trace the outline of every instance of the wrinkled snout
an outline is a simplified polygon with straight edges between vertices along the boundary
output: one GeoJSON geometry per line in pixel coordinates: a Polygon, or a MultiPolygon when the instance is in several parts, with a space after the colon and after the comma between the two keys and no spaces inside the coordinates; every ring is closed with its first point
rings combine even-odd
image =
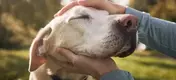
{"type": "Polygon", "coordinates": [[[124,26],[126,30],[128,32],[136,32],[137,26],[136,28],[137,24],[137,20],[138,20],[136,16],[129,14],[123,14],[122,16],[121,14],[117,21],[119,25],[120,24],[123,28],[124,26]]]}

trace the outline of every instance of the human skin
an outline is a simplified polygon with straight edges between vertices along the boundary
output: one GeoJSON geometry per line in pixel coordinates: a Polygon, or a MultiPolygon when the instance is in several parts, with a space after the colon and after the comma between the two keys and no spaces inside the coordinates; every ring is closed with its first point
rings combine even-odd
{"type": "Polygon", "coordinates": [[[104,0],[76,0],[78,1],[74,1],[70,3],[64,7],[53,16],[60,16],[61,15],[71,8],[75,6],[80,5],[89,7],[93,7],[99,9],[105,10],[109,12],[111,14],[124,14],[126,9],[126,7],[121,5],[115,4],[111,2],[104,0]]]}
{"type": "MultiPolygon", "coordinates": [[[[66,49],[62,48],[58,48],[56,51],[68,59],[68,62],[64,62],[62,65],[62,67],[66,68],[68,71],[80,73],[87,74],[92,76],[96,78],[96,79],[100,79],[100,77],[107,73],[112,71],[115,70],[119,70],[119,69],[116,65],[114,61],[110,58],[106,59],[96,59],[84,56],[78,55],[76,55],[72,52],[66,49]]],[[[78,1],[74,1],[64,7],[58,12],[53,16],[60,16],[66,12],[66,11],[75,6],[80,5],[89,7],[93,7],[99,9],[105,10],[109,12],[111,14],[124,14],[125,12],[126,7],[103,0],[76,0],[78,1]]]]}
{"type": "MultiPolygon", "coordinates": [[[[126,13],[130,14],[134,14],[137,15],[140,20],[142,14],[143,18],[142,20],[141,18],[141,24],[139,24],[141,33],[142,32],[146,32],[138,35],[140,36],[138,37],[142,36],[141,41],[152,48],[157,50],[170,56],[175,57],[174,53],[175,53],[174,39],[173,36],[175,33],[174,31],[175,27],[175,23],[159,19],[155,18],[152,17],[147,14],[143,14],[139,12],[134,10],[134,12],[132,11],[132,13],[129,13],[131,10],[127,9],[128,12],[126,13]],[[148,29],[146,29],[146,25],[148,25],[148,29]],[[168,37],[163,37],[163,35],[165,35],[168,37]],[[166,38],[167,40],[164,39],[166,38]],[[169,45],[168,43],[169,41],[169,45]],[[149,30],[151,31],[148,31],[149,30]],[[146,34],[148,35],[145,35],[146,34]]],[[[88,5],[88,1],[92,1],[94,0],[89,0],[83,1],[84,4],[80,3],[78,3],[80,0],[76,2],[75,1],[75,5],[71,5],[72,3],[63,8],[63,9],[56,14],[56,16],[62,15],[64,12],[73,7],[77,5],[84,5],[86,3],[85,7],[86,6],[95,7],[101,9],[107,10],[110,14],[121,14],[125,13],[126,9],[126,7],[121,6],[117,4],[109,3],[111,2],[104,3],[99,0],[95,0],[100,2],[98,3],[97,1],[97,6],[93,6],[89,4],[88,5]],[[109,5],[113,6],[115,8],[110,9],[106,7],[109,5]],[[101,5],[104,4],[104,7],[101,5]],[[108,5],[105,5],[106,4],[108,5]],[[67,7],[68,6],[70,7],[67,7]],[[100,7],[97,7],[98,6],[100,7]]]]}
{"type": "Polygon", "coordinates": [[[110,58],[104,59],[98,59],[85,56],[77,55],[75,54],[69,50],[62,48],[57,48],[56,52],[58,52],[58,53],[66,58],[68,62],[60,62],[61,66],[65,68],[67,68],[65,69],[71,72],[80,73],[90,75],[92,76],[98,80],[100,79],[100,77],[107,73],[112,71],[115,70],[119,70],[119,69],[116,65],[114,61],[110,58]]]}

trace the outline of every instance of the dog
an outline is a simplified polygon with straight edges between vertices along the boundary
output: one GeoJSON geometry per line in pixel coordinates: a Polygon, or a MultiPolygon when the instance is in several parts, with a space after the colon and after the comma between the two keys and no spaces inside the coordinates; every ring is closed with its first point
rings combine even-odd
{"type": "Polygon", "coordinates": [[[88,75],[82,74],[78,74],[69,72],[61,67],[59,63],[61,61],[68,61],[62,56],[58,54],[60,53],[55,53],[56,48],[60,47],[69,49],[70,50],[74,52],[75,54],[87,56],[94,58],[108,58],[114,56],[120,57],[124,57],[128,56],[133,53],[136,47],[136,37],[137,27],[136,29],[137,23],[137,19],[135,16],[128,14],[110,14],[106,11],[104,10],[100,10],[93,8],[89,7],[77,6],[76,6],[71,9],[61,16],[56,17],[51,21],[43,28],[39,31],[36,37],[39,40],[38,43],[33,42],[30,48],[30,57],[29,66],[30,76],[30,80],[89,80],[88,75]],[[39,56],[44,58],[37,58],[34,56],[39,56]],[[37,45],[36,49],[33,47],[37,45]]]}

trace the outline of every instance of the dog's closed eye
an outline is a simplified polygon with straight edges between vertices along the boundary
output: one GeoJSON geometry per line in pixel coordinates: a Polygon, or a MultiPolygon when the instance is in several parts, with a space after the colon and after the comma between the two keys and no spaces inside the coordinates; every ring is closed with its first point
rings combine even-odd
{"type": "Polygon", "coordinates": [[[90,17],[90,16],[86,14],[82,15],[79,15],[71,18],[70,20],[79,19],[88,19],[89,21],[90,17]]]}
{"type": "Polygon", "coordinates": [[[75,18],[79,19],[90,19],[90,16],[88,15],[81,15],[75,18]]]}

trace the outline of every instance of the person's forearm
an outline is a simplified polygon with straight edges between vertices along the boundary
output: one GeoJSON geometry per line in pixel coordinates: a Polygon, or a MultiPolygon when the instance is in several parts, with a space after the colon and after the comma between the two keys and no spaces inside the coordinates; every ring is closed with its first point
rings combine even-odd
{"type": "Polygon", "coordinates": [[[99,79],[102,80],[134,80],[134,79],[129,72],[121,70],[115,70],[113,71],[105,74],[99,79]]]}
{"type": "Polygon", "coordinates": [[[138,17],[138,33],[139,41],[143,43],[149,47],[157,50],[169,56],[176,58],[176,23],[167,21],[152,17],[149,14],[141,12],[131,8],[126,8],[126,14],[130,14],[134,15],[138,17]]]}

